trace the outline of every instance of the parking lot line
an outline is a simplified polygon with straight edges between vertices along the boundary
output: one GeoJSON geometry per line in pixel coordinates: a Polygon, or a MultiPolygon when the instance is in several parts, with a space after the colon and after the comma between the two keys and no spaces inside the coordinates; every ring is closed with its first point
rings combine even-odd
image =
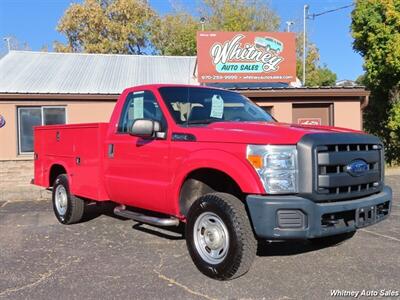
{"type": "Polygon", "coordinates": [[[400,242],[400,239],[386,235],[385,235],[375,232],[364,229],[359,229],[359,231],[364,231],[362,232],[370,233],[370,234],[382,237],[393,240],[399,242],[400,242]]]}
{"type": "Polygon", "coordinates": [[[5,205],[9,202],[7,201],[1,205],[0,208],[3,208],[5,206],[7,206],[5,205]]]}

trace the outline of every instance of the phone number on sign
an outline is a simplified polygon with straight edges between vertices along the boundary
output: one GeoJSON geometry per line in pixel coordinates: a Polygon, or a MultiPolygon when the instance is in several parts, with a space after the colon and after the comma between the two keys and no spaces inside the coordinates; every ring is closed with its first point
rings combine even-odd
{"type": "Polygon", "coordinates": [[[268,75],[264,76],[260,76],[248,75],[244,76],[234,75],[223,75],[225,76],[219,75],[202,75],[201,78],[203,80],[242,80],[240,79],[247,80],[279,80],[277,79],[286,80],[294,80],[292,76],[282,76],[278,75],[272,76],[268,75]]]}
{"type": "Polygon", "coordinates": [[[223,76],[219,75],[204,75],[200,77],[204,80],[236,80],[241,78],[240,76],[234,75],[227,75],[223,76]]]}

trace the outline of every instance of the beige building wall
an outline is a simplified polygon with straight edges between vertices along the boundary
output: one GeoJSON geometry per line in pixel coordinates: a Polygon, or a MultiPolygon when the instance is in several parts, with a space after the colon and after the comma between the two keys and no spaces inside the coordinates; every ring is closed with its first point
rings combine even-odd
{"type": "Polygon", "coordinates": [[[338,127],[342,127],[357,130],[362,130],[362,119],[360,103],[359,101],[350,102],[338,101],[334,103],[334,125],[338,127]]]}
{"type": "Polygon", "coordinates": [[[25,106],[66,106],[66,120],[67,124],[77,123],[100,122],[108,122],[115,105],[115,101],[94,101],[96,100],[82,102],[70,101],[40,101],[2,100],[0,102],[0,114],[6,119],[6,125],[2,128],[0,128],[0,161],[9,160],[19,160],[32,159],[32,155],[28,154],[18,154],[18,145],[17,108],[25,106]]]}
{"type": "Polygon", "coordinates": [[[264,102],[256,101],[257,104],[262,107],[272,107],[272,114],[276,120],[277,119],[280,122],[288,123],[292,123],[292,103],[290,102],[264,102]]]}
{"type": "Polygon", "coordinates": [[[15,159],[17,156],[17,136],[16,113],[17,115],[16,109],[16,105],[10,104],[6,104],[0,103],[0,114],[5,118],[6,122],[5,126],[0,129],[0,160],[6,160],[15,159]]]}
{"type": "Polygon", "coordinates": [[[301,101],[291,102],[288,101],[284,102],[271,102],[259,101],[255,100],[258,105],[262,107],[272,107],[272,114],[279,122],[292,123],[293,112],[292,108],[294,103],[298,104],[303,103],[301,104],[308,103],[312,104],[319,103],[333,103],[333,122],[334,126],[339,127],[347,128],[357,130],[362,130],[362,113],[359,101],[321,101],[305,102],[301,101]]]}
{"type": "Polygon", "coordinates": [[[68,123],[70,124],[81,123],[86,122],[84,123],[99,122],[108,122],[110,118],[116,102],[111,102],[96,102],[95,104],[91,102],[81,103],[82,102],[68,104],[68,123]]]}

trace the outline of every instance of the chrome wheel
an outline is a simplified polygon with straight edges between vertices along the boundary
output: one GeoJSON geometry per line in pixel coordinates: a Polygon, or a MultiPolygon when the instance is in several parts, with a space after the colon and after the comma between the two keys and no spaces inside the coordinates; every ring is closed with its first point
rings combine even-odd
{"type": "Polygon", "coordinates": [[[194,225],[193,232],[194,241],[196,249],[201,258],[208,263],[213,264],[218,264],[222,262],[225,258],[227,254],[229,247],[229,236],[227,228],[225,224],[219,216],[213,213],[209,212],[203,212],[197,219],[194,225]]]}
{"type": "Polygon", "coordinates": [[[67,192],[64,186],[63,185],[59,185],[56,187],[55,196],[55,204],[57,211],[60,214],[58,215],[64,216],[66,213],[68,205],[68,197],[67,192]]]}

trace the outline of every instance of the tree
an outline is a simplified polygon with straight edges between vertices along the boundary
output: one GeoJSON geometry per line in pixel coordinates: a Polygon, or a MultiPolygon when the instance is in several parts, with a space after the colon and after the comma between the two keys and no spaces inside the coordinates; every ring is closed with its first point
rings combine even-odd
{"type": "MultiPolygon", "coordinates": [[[[199,10],[202,16],[206,18],[205,30],[226,31],[276,31],[279,27],[279,16],[261,1],[255,0],[204,0],[200,4],[199,10]]],[[[178,11],[171,15],[167,15],[158,21],[158,26],[154,26],[152,41],[155,49],[160,53],[164,55],[196,55],[196,32],[201,29],[199,20],[186,12],[182,11],[178,11]]]]}
{"type": "Polygon", "coordinates": [[[13,50],[30,51],[31,49],[29,45],[26,41],[20,41],[14,36],[8,36],[4,38],[4,45],[7,49],[7,51],[9,50],[13,50]],[[7,48],[9,47],[10,49],[7,48]]]}
{"type": "Polygon", "coordinates": [[[152,28],[158,17],[145,0],[86,0],[81,4],[74,4],[69,7],[60,21],[57,28],[58,31],[65,34],[68,41],[66,45],[56,42],[55,47],[56,51],[67,52],[109,53],[140,54],[144,53],[150,45],[149,36],[152,28]]]}
{"type": "Polygon", "coordinates": [[[196,33],[199,29],[199,22],[190,15],[185,12],[179,12],[173,15],[168,15],[158,20],[156,25],[153,30],[152,35],[152,42],[155,49],[157,49],[160,54],[165,55],[185,55],[189,56],[196,55],[196,33]]]}
{"type": "MultiPolygon", "coordinates": [[[[196,32],[201,29],[199,20],[185,11],[178,10],[174,13],[159,17],[149,6],[146,0],[85,0],[83,4],[75,4],[70,6],[58,24],[58,30],[66,35],[68,41],[67,45],[55,43],[56,50],[66,52],[116,53],[139,54],[151,51],[164,55],[196,55],[196,32]]],[[[199,7],[202,16],[206,17],[205,30],[228,31],[278,31],[280,18],[263,0],[202,0],[199,7]]],[[[319,66],[319,50],[312,44],[308,44],[307,65],[307,85],[314,86],[333,85],[337,76],[325,66],[319,66]]],[[[298,47],[298,56],[301,62],[302,47],[298,47]]],[[[298,63],[297,68],[298,74],[301,74],[302,64],[298,63]]],[[[297,45],[301,45],[300,39],[297,45]]]]}
{"type": "Polygon", "coordinates": [[[400,1],[396,0],[365,0],[356,2],[356,6],[352,14],[352,34],[354,39],[353,48],[363,56],[364,60],[364,67],[366,71],[366,80],[369,86],[373,88],[382,88],[388,91],[399,86],[400,78],[400,1]]]}
{"type": "Polygon", "coordinates": [[[387,147],[386,153],[389,163],[400,163],[400,134],[395,124],[399,121],[398,115],[399,111],[398,109],[400,98],[400,1],[396,0],[358,0],[352,14],[352,23],[351,27],[354,40],[353,47],[364,59],[364,63],[365,75],[362,82],[371,90],[370,105],[365,109],[364,124],[366,130],[381,137],[384,141],[387,147]]]}
{"type": "Polygon", "coordinates": [[[42,52],[49,52],[49,48],[47,44],[46,44],[42,45],[42,46],[39,51],[42,52]]]}
{"type": "MultiPolygon", "coordinates": [[[[305,65],[306,63],[306,77],[305,86],[331,86],[335,84],[337,77],[337,75],[333,72],[325,65],[321,66],[320,63],[320,57],[319,50],[315,44],[306,41],[306,52],[307,50],[305,65]]],[[[296,54],[297,58],[296,69],[297,77],[302,79],[303,67],[303,35],[298,33],[296,41],[296,54]]]]}
{"type": "Polygon", "coordinates": [[[280,20],[279,16],[263,1],[259,0],[203,0],[203,3],[200,8],[200,11],[207,21],[205,28],[206,30],[229,31],[275,31],[279,30],[280,20]]]}

